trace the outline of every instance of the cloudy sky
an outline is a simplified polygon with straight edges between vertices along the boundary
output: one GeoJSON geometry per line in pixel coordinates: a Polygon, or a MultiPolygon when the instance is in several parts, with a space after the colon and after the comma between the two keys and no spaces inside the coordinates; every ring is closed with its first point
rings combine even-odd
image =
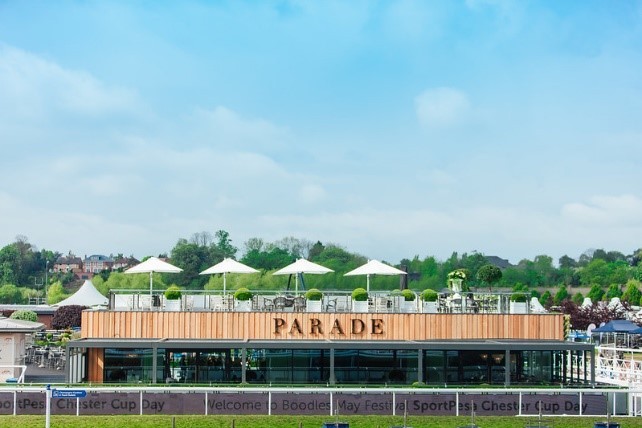
{"type": "Polygon", "coordinates": [[[342,245],[350,251],[395,263],[406,257],[434,255],[442,261],[454,251],[502,256],[514,263],[541,254],[577,257],[589,247],[630,253],[642,245],[642,3],[638,1],[523,1],[483,0],[453,1],[314,1],[63,2],[1,0],[0,13],[0,246],[7,245],[23,234],[38,247],[82,255],[124,253],[141,257],[170,251],[178,239],[203,231],[227,230],[238,248],[251,236],[273,241],[287,236],[342,245]]]}

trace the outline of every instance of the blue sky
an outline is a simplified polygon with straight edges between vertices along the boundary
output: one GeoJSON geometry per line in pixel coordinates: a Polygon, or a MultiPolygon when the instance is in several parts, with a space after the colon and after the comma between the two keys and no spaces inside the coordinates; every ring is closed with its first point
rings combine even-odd
{"type": "Polygon", "coordinates": [[[126,253],[141,257],[170,251],[179,238],[189,238],[194,232],[227,230],[238,247],[254,236],[271,242],[287,236],[341,245],[352,252],[394,263],[413,256],[447,258],[453,251],[503,256],[513,263],[542,254],[577,257],[589,247],[630,253],[642,245],[642,2],[637,1],[390,1],[32,2],[0,1],[0,245],[6,245],[22,234],[38,247],[80,254],[126,253]]]}

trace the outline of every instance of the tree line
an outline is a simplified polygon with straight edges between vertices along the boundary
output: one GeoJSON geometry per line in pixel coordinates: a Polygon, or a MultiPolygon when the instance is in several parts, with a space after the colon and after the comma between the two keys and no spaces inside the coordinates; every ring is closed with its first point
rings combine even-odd
{"type": "MultiPolygon", "coordinates": [[[[466,273],[465,287],[471,289],[484,288],[490,285],[479,272],[484,267],[492,264],[501,268],[501,276],[493,286],[531,293],[547,304],[558,304],[562,301],[590,297],[596,301],[614,296],[627,298],[632,304],[639,305],[639,297],[634,290],[639,290],[642,277],[642,249],[637,249],[627,255],[618,251],[587,250],[576,259],[564,254],[555,264],[551,256],[540,255],[531,260],[525,259],[514,265],[496,256],[490,256],[477,252],[460,254],[455,252],[446,260],[440,261],[433,256],[405,258],[398,263],[388,263],[408,272],[407,287],[417,291],[428,289],[440,290],[446,286],[449,273],[459,269],[466,273]],[[578,287],[588,289],[587,296],[580,295],[578,287]]],[[[257,275],[227,275],[227,289],[245,287],[255,290],[272,290],[283,289],[293,282],[292,278],[271,275],[277,270],[300,258],[306,258],[336,271],[325,275],[304,275],[306,288],[349,290],[365,285],[365,278],[351,276],[346,278],[343,274],[367,262],[366,256],[349,251],[341,245],[288,237],[270,243],[257,237],[245,241],[242,252],[235,246],[228,232],[220,229],[214,233],[198,232],[187,238],[180,238],[169,253],[159,254],[184,270],[179,274],[155,274],[154,285],[161,289],[173,284],[185,289],[221,289],[223,281],[219,275],[200,275],[200,272],[229,256],[261,271],[257,275]]],[[[72,290],[73,279],[69,274],[52,272],[51,268],[61,253],[54,250],[39,250],[23,236],[17,236],[16,241],[0,248],[0,303],[23,303],[31,297],[44,296],[45,277],[49,302],[61,300],[72,290]]],[[[92,280],[99,290],[106,294],[109,289],[144,289],[148,287],[148,277],[144,275],[126,275],[121,271],[103,271],[92,280]]],[[[372,290],[390,290],[401,287],[399,276],[374,276],[370,282],[372,290]]]]}

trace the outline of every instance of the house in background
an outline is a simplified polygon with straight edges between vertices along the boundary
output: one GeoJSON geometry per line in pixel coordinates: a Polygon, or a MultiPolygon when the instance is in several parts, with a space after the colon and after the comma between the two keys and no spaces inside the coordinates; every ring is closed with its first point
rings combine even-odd
{"type": "Polygon", "coordinates": [[[95,274],[100,272],[104,270],[112,270],[114,263],[113,258],[107,256],[101,255],[92,255],[88,257],[85,257],[83,264],[83,271],[86,273],[90,273],[95,274]]]}
{"type": "Polygon", "coordinates": [[[81,258],[74,255],[70,253],[68,256],[64,256],[58,257],[53,266],[53,272],[58,273],[66,273],[71,272],[76,275],[80,275],[83,271],[83,263],[81,258]]]}

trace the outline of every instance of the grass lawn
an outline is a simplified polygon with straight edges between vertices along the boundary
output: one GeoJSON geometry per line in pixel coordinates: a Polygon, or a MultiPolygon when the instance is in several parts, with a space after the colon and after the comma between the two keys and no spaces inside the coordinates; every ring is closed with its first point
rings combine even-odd
{"type": "MultiPolygon", "coordinates": [[[[173,428],[209,428],[213,427],[238,428],[321,428],[324,422],[335,422],[332,417],[320,416],[157,416],[51,416],[51,428],[74,428],[78,427],[105,428],[173,428]]],[[[350,428],[386,428],[403,425],[403,416],[347,416],[339,417],[339,421],[349,423],[350,428]]],[[[416,428],[424,427],[445,428],[456,428],[470,423],[470,417],[414,417],[408,416],[406,426],[416,428]]],[[[512,428],[533,425],[537,426],[536,418],[524,417],[476,417],[475,422],[481,428],[512,428]]],[[[601,417],[561,417],[559,418],[545,418],[547,425],[554,428],[580,428],[593,427],[594,422],[603,421],[601,417]]],[[[0,416],[0,427],[25,428],[42,428],[46,422],[44,416],[0,416]]],[[[622,428],[642,427],[642,418],[612,418],[611,422],[619,422],[622,428]]]]}

